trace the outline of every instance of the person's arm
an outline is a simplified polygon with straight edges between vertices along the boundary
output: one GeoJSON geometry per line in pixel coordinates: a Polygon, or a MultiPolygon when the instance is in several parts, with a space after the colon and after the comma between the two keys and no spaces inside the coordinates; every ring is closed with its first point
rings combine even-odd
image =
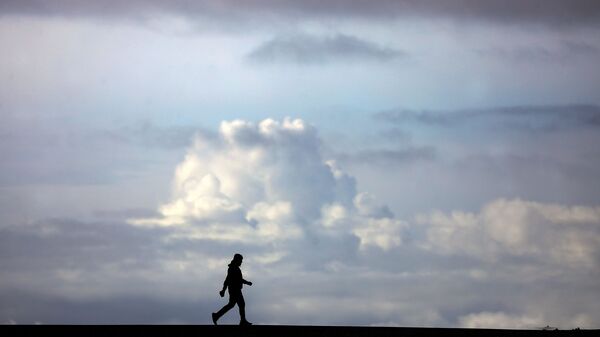
{"type": "Polygon", "coordinates": [[[229,271],[228,274],[225,280],[224,279],[223,287],[221,291],[219,293],[221,297],[224,297],[225,290],[227,289],[229,282],[229,271]]]}
{"type": "Polygon", "coordinates": [[[248,281],[244,279],[242,279],[242,283],[250,286],[252,285],[252,282],[248,281]]]}

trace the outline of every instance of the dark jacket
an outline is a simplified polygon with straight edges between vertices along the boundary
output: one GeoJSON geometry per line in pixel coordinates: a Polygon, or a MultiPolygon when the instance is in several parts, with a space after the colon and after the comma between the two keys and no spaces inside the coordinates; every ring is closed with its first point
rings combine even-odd
{"type": "Polygon", "coordinates": [[[241,290],[244,284],[248,284],[249,282],[243,279],[241,270],[237,265],[229,264],[227,276],[224,282],[224,288],[228,287],[230,291],[241,290]]]}

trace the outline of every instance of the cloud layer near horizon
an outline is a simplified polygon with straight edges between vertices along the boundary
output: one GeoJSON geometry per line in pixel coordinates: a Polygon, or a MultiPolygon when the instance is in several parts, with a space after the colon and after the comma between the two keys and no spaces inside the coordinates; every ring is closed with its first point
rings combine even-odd
{"type": "MultiPolygon", "coordinates": [[[[209,313],[222,305],[217,294],[230,256],[237,251],[245,255],[244,276],[255,284],[245,290],[249,316],[256,323],[444,326],[532,328],[549,325],[564,327],[595,327],[599,319],[597,275],[600,264],[600,207],[572,206],[515,199],[497,199],[485,204],[478,211],[430,211],[399,220],[370,194],[357,191],[357,180],[323,156],[318,129],[300,120],[285,119],[281,122],[269,119],[256,123],[239,120],[222,122],[217,138],[200,132],[174,173],[172,198],[158,208],[159,216],[130,218],[126,212],[113,215],[112,220],[83,221],[63,218],[49,219],[2,228],[0,239],[0,265],[7,273],[0,283],[1,313],[4,322],[41,323],[209,323],[209,313]]],[[[235,322],[233,312],[223,322],[235,322]]]]}

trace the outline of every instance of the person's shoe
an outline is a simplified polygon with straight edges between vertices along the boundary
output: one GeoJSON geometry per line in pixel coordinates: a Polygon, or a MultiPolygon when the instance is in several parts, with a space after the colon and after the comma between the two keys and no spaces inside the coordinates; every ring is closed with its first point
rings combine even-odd
{"type": "Polygon", "coordinates": [[[248,326],[252,325],[252,323],[247,321],[248,320],[243,320],[242,322],[241,320],[239,325],[244,326],[248,326]]]}
{"type": "Polygon", "coordinates": [[[217,325],[217,321],[218,319],[216,315],[216,313],[212,313],[212,320],[214,325],[217,325]]]}

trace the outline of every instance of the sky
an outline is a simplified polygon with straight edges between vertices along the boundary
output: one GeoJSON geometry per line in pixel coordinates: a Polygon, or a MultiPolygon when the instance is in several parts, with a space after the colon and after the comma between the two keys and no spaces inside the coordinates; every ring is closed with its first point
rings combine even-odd
{"type": "MultiPolygon", "coordinates": [[[[443,1],[341,0],[161,1],[2,0],[0,12],[0,324],[211,324],[210,315],[227,303],[218,294],[234,253],[244,254],[242,272],[254,285],[244,287],[248,320],[260,324],[515,328],[600,328],[600,76],[600,5],[596,0],[443,1]]],[[[223,325],[239,322],[236,308],[222,318],[223,325]]]]}

